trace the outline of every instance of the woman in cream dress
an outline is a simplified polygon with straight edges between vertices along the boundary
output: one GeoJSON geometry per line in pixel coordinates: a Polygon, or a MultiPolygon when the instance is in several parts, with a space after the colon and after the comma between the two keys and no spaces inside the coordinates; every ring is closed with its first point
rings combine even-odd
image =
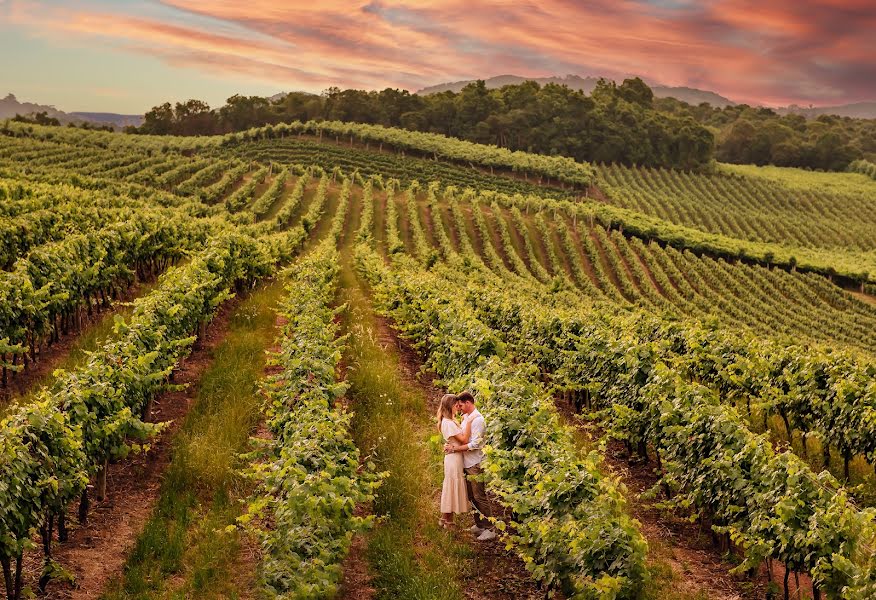
{"type": "MultiPolygon", "coordinates": [[[[453,526],[453,514],[469,512],[470,508],[469,500],[467,495],[462,453],[451,453],[445,454],[444,463],[444,477],[440,508],[442,516],[438,523],[443,527],[453,526]]],[[[471,422],[467,421],[464,430],[454,419],[456,396],[449,394],[442,397],[437,414],[437,423],[445,442],[452,440],[460,444],[465,444],[469,442],[471,431],[471,422]]]]}

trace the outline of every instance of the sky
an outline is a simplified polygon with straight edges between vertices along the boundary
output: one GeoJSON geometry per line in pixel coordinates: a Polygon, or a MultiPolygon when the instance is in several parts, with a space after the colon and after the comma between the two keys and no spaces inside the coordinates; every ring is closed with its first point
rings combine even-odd
{"type": "Polygon", "coordinates": [[[101,111],[141,114],[158,103],[198,98],[218,107],[232,94],[265,95],[294,90],[320,92],[330,86],[378,89],[397,87],[412,90],[444,82],[509,74],[535,77],[565,75],[621,77],[641,74],[648,82],[712,90],[739,102],[777,106],[791,103],[825,105],[876,100],[876,0],[313,0],[306,2],[255,0],[75,0],[0,0],[0,96],[12,91],[20,100],[51,104],[65,111],[101,111]]]}

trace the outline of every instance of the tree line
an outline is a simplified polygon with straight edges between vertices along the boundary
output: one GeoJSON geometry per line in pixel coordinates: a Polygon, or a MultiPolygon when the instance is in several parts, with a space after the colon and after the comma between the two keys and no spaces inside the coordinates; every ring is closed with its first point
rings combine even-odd
{"type": "MultiPolygon", "coordinates": [[[[29,115],[23,115],[16,113],[15,117],[8,119],[9,121],[35,125],[50,126],[61,126],[61,122],[58,118],[49,116],[47,111],[33,113],[29,115]]],[[[78,127],[87,130],[114,131],[113,126],[95,124],[84,121],[77,123],[72,121],[67,123],[68,127],[74,128],[78,127]]]]}
{"type": "Polygon", "coordinates": [[[854,161],[862,159],[876,160],[876,119],[860,119],[823,114],[812,120],[798,114],[781,114],[769,108],[751,106],[744,104],[716,108],[706,103],[695,106],[670,98],[654,100],[655,109],[679,117],[690,117],[713,132],[716,139],[716,158],[723,162],[742,164],[772,165],[831,171],[845,171],[854,161]]]}
{"type": "Polygon", "coordinates": [[[641,79],[626,79],[621,85],[603,79],[590,95],[556,84],[539,85],[535,81],[488,90],[483,80],[470,84],[457,93],[451,91],[422,96],[391,88],[380,91],[330,88],[320,95],[293,92],[274,99],[256,96],[233,96],[218,110],[199,100],[156,106],[146,114],[141,127],[125,129],[130,133],[188,135],[208,135],[242,131],[255,127],[293,121],[330,120],[373,124],[444,135],[474,142],[541,154],[567,156],[580,161],[697,169],[707,166],[714,156],[714,135],[691,115],[675,115],[655,110],[653,92],[641,79]]]}

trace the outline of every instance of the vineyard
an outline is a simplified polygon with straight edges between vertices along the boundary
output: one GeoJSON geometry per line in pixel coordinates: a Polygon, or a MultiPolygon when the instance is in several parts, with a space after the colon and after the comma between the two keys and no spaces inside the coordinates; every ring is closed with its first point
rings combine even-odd
{"type": "Polygon", "coordinates": [[[614,599],[791,597],[860,600],[876,597],[876,187],[869,164],[854,163],[849,174],[724,165],[704,173],[581,163],[378,126],[333,122],[299,122],[209,138],[151,137],[7,123],[0,133],[0,400],[0,554],[7,597],[200,598],[285,598],[376,597],[457,598],[469,578],[482,597],[614,599]],[[472,390],[487,421],[485,483],[497,507],[502,544],[489,552],[435,526],[442,453],[432,441],[434,404],[444,391],[472,390]],[[117,483],[145,464],[165,465],[124,545],[92,540],[133,493],[117,483]],[[98,328],[107,324],[93,350],[57,369],[71,342],[98,328]],[[671,557],[696,547],[697,568],[721,575],[697,578],[671,557]],[[490,568],[508,572],[514,590],[492,588],[490,568]],[[630,464],[647,473],[647,491],[636,489],[630,464]],[[107,564],[96,584],[87,562],[107,564]]]}

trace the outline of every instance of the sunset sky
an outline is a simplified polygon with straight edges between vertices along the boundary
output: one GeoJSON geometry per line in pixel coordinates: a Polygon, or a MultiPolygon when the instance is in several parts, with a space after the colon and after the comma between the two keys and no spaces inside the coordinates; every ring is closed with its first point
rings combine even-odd
{"type": "Polygon", "coordinates": [[[162,2],[90,0],[71,2],[0,0],[0,94],[15,93],[19,100],[53,104],[61,109],[142,113],[159,102],[201,98],[216,106],[235,93],[266,95],[289,90],[321,91],[330,85],[371,89],[398,87],[414,90],[442,82],[507,74],[542,76],[574,74],[618,77],[636,73],[655,83],[690,86],[715,91],[736,101],[772,105],[795,103],[821,105],[876,100],[876,0],[595,0],[581,1],[437,0],[432,2],[405,0],[279,2],[264,0],[167,0],[162,2]]]}

